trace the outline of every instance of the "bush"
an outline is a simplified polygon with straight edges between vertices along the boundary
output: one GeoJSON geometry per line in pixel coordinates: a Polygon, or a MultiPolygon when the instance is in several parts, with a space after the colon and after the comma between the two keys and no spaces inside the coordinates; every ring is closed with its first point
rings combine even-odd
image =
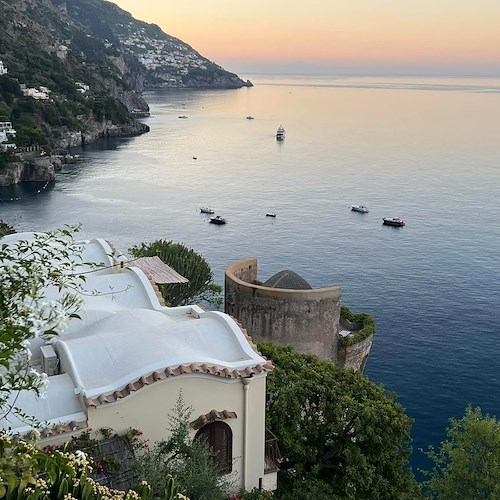
{"type": "Polygon", "coordinates": [[[190,283],[166,285],[159,285],[159,288],[166,303],[172,306],[184,305],[191,301],[204,301],[220,307],[222,288],[213,283],[213,274],[208,263],[202,255],[180,243],[164,240],[158,240],[152,243],[143,243],[128,250],[135,257],[145,257],[158,256],[161,260],[187,279],[190,283]]]}
{"type": "Polygon", "coordinates": [[[362,325],[360,330],[356,331],[353,336],[342,337],[338,340],[341,347],[346,347],[362,341],[375,333],[375,322],[372,316],[366,313],[353,314],[348,307],[342,306],[341,309],[340,318],[348,321],[351,323],[362,325]]]}

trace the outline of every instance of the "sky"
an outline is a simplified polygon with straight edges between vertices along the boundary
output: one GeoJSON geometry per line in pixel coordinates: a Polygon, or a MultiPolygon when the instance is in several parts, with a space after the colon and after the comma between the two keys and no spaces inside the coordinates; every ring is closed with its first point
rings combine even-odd
{"type": "Polygon", "coordinates": [[[139,19],[157,24],[166,32],[189,44],[204,56],[230,70],[238,72],[279,72],[382,74],[500,75],[500,0],[250,0],[114,0],[118,5],[139,19]]]}

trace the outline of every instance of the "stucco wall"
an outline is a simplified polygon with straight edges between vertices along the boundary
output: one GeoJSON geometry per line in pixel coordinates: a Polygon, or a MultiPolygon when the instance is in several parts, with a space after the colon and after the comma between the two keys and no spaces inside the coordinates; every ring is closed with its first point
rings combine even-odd
{"type": "Polygon", "coordinates": [[[242,323],[252,337],[257,340],[264,340],[283,345],[293,344],[298,351],[314,354],[324,359],[337,360],[337,352],[341,297],[341,289],[337,286],[328,288],[305,290],[295,290],[271,288],[253,284],[257,277],[257,259],[250,259],[228,266],[225,275],[225,311],[242,323]]]}
{"type": "MultiPolygon", "coordinates": [[[[184,402],[193,408],[191,422],[214,409],[219,411],[226,410],[235,412],[238,418],[223,420],[231,427],[233,434],[233,472],[235,479],[235,492],[242,486],[249,490],[259,486],[259,478],[263,478],[264,468],[265,411],[265,376],[260,375],[248,380],[248,390],[244,389],[243,379],[228,380],[213,376],[196,374],[173,377],[144,388],[122,400],[109,404],[89,408],[88,417],[89,427],[96,429],[104,427],[111,427],[119,433],[124,433],[130,428],[140,429],[143,433],[142,437],[152,443],[168,437],[167,425],[167,415],[170,415],[182,388],[184,402]],[[243,454],[246,440],[246,455],[243,454]]],[[[193,439],[196,432],[192,430],[193,439]]]]}

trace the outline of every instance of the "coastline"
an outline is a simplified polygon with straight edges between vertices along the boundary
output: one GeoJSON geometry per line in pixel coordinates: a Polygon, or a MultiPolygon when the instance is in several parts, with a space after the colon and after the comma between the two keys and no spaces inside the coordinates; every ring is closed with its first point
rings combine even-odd
{"type": "Polygon", "coordinates": [[[95,123],[89,124],[86,132],[69,132],[54,145],[53,154],[47,156],[42,148],[16,153],[16,161],[7,163],[0,173],[0,187],[5,187],[24,182],[54,181],[56,172],[61,170],[63,164],[72,161],[72,156],[67,154],[71,148],[84,146],[105,137],[130,137],[144,134],[150,131],[150,127],[142,122],[135,120],[131,123],[116,125],[109,122],[102,124],[95,123]]]}

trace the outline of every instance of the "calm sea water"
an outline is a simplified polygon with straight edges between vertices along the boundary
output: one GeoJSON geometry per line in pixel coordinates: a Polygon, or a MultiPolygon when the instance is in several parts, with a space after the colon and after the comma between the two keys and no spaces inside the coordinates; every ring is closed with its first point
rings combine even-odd
{"type": "Polygon", "coordinates": [[[1,199],[20,196],[20,201],[0,203],[0,218],[13,223],[17,230],[52,229],[67,223],[82,223],[83,237],[105,237],[124,250],[137,243],[163,238],[183,242],[204,254],[221,284],[226,265],[251,256],[259,259],[259,278],[264,280],[281,269],[293,269],[315,287],[342,285],[344,303],[356,312],[367,311],[375,317],[378,330],[365,374],[399,395],[399,400],[414,420],[414,467],[420,467],[425,461],[418,449],[442,440],[449,416],[461,416],[467,404],[480,405],[483,410],[500,416],[500,211],[500,79],[348,78],[306,78],[254,77],[255,87],[231,91],[158,91],[145,95],[151,106],[150,133],[137,138],[108,141],[81,151],[83,161],[65,167],[54,186],[35,195],[40,186],[29,185],[0,190],[1,199]],[[198,208],[209,205],[230,222],[225,226],[212,226],[198,208]],[[381,226],[382,217],[401,216],[408,224],[400,229],[381,226]],[[370,209],[369,215],[350,212],[350,204],[366,204],[370,209]],[[286,129],[286,140],[279,144],[273,135],[281,123],[286,129]],[[276,219],[265,218],[265,212],[277,212],[276,219]]]}

